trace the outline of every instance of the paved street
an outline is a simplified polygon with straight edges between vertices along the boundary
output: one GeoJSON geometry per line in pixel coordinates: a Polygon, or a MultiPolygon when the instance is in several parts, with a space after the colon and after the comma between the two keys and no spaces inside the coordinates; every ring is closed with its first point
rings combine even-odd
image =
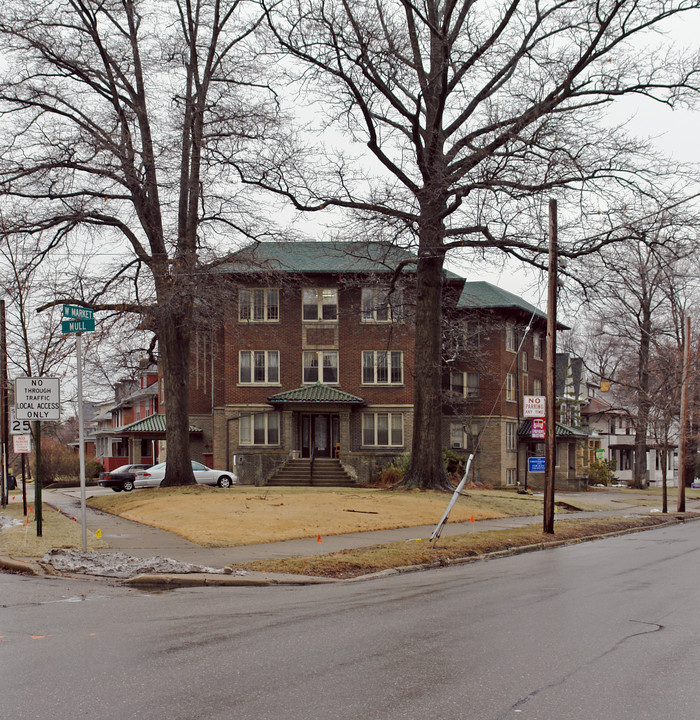
{"type": "Polygon", "coordinates": [[[1,717],[10,719],[142,718],[263,720],[440,718],[444,720],[495,720],[507,717],[546,720],[657,720],[662,717],[697,719],[700,693],[695,673],[700,661],[699,575],[700,522],[676,527],[458,567],[352,583],[308,587],[214,588],[148,593],[93,581],[0,576],[0,617],[1,717]]]}

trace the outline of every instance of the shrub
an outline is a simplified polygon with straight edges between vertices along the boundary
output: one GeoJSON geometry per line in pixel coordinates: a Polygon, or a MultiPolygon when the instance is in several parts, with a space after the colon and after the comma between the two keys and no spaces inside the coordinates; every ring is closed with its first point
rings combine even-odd
{"type": "Polygon", "coordinates": [[[589,483],[594,484],[594,485],[599,483],[608,485],[615,480],[614,472],[616,469],[616,462],[613,460],[593,460],[588,467],[588,475],[589,483]]]}

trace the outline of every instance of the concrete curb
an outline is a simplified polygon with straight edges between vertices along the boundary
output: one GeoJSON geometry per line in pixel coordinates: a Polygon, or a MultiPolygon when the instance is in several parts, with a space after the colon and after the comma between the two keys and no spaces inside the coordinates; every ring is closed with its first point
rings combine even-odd
{"type": "Polygon", "coordinates": [[[29,575],[40,576],[44,576],[50,574],[39,562],[28,560],[20,560],[4,555],[0,555],[0,568],[12,572],[16,572],[29,575]]]}
{"type": "Polygon", "coordinates": [[[260,574],[250,576],[230,575],[206,573],[190,573],[188,574],[140,574],[124,581],[126,585],[145,588],[152,587],[163,587],[167,588],[188,587],[222,586],[237,587],[265,587],[275,585],[314,585],[341,582],[339,580],[328,578],[319,578],[308,576],[277,576],[270,574],[270,577],[265,577],[260,574]]]}

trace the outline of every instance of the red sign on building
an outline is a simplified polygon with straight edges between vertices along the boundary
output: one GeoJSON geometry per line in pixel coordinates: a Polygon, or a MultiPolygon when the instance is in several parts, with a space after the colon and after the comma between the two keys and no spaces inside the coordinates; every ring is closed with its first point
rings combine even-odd
{"type": "Polygon", "coordinates": [[[533,418],[531,421],[531,435],[532,439],[545,439],[545,435],[546,427],[544,418],[533,418]]]}

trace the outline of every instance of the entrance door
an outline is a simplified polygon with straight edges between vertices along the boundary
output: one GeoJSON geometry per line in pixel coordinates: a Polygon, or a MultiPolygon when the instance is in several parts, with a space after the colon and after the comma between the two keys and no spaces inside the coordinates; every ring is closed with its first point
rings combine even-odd
{"type": "Polygon", "coordinates": [[[338,441],[339,435],[339,416],[327,414],[302,414],[301,419],[301,456],[307,458],[311,456],[311,449],[314,448],[314,457],[332,457],[335,445],[338,441]]]}

